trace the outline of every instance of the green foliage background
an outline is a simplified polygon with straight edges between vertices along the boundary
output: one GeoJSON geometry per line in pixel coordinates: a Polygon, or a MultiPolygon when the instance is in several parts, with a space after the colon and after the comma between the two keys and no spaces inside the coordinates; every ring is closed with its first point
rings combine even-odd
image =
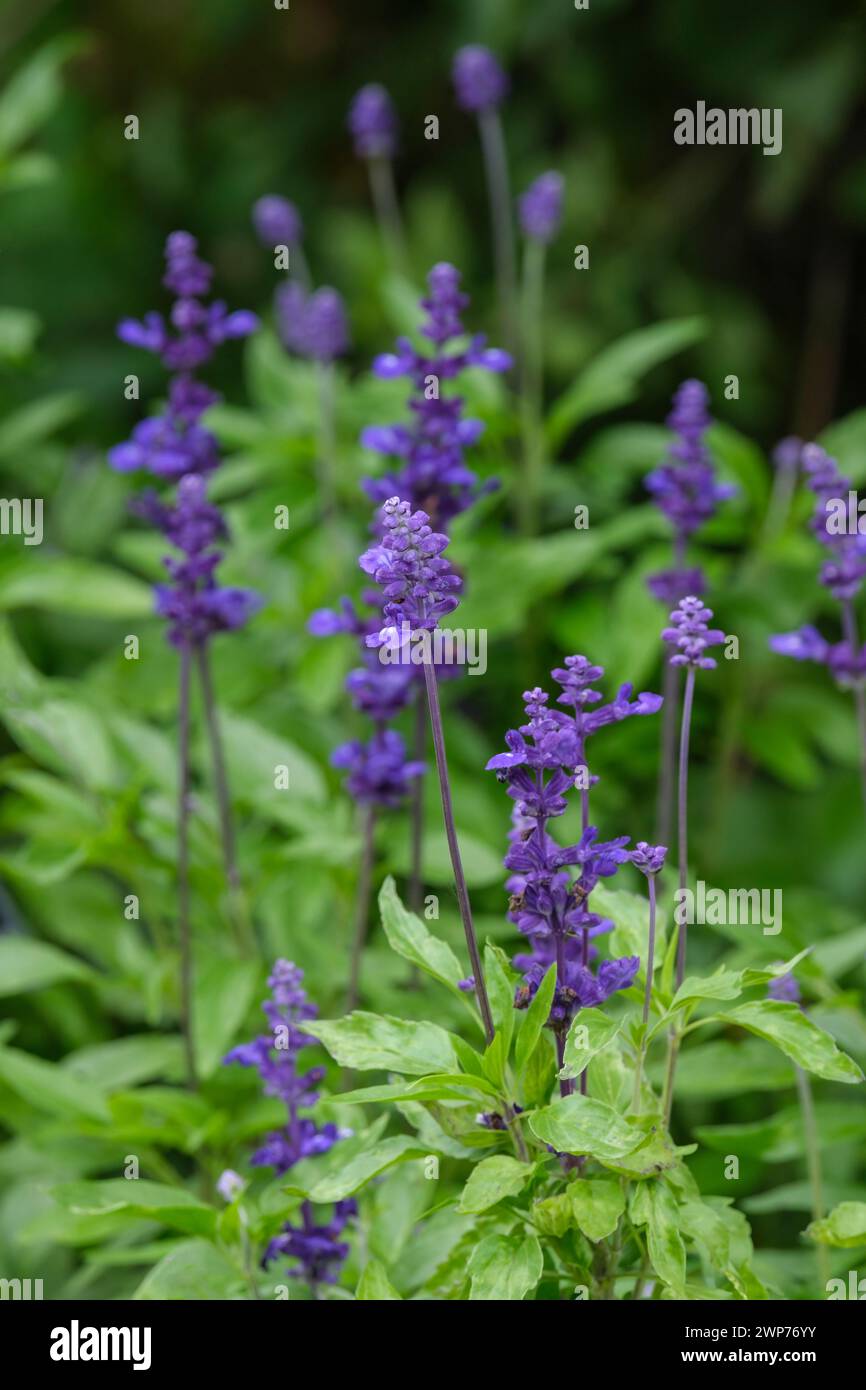
{"type": "MultiPolygon", "coordinates": [[[[34,549],[4,536],[0,550],[0,717],[3,721],[0,982],[6,1008],[0,1066],[1,1273],[43,1272],[52,1296],[128,1297],[167,1242],[156,1203],[131,1227],[117,1214],[56,1205],[55,1184],[116,1176],[132,1152],[152,1179],[188,1183],[202,1198],[275,1117],[246,1078],[219,1072],[219,1056],[254,1026],[267,963],[279,954],[298,960],[325,1017],[341,1009],[358,840],[352,809],[327,758],[355,726],[341,686],[353,654],[338,641],[315,644],[304,632],[309,612],[361,587],[354,563],[369,517],[358,483],[370,465],[356,441],[361,425],[400,417],[404,389],[369,376],[369,359],[414,323],[411,289],[389,278],[343,121],[350,96],[365,80],[385,81],[402,115],[399,173],[416,287],[435,259],[458,263],[474,298],[468,321],[497,341],[477,136],[450,95],[449,60],[461,41],[484,40],[499,50],[514,79],[505,117],[515,190],[550,166],[566,175],[567,217],[549,258],[545,351],[554,453],[540,539],[518,540],[513,529],[515,416],[504,391],[471,380],[466,395],[489,425],[475,464],[504,486],[454,527],[453,556],[468,577],[465,622],[489,630],[489,671],[444,691],[459,826],[481,931],[510,947],[501,864],[510,804],[483,765],[520,713],[520,694],[572,650],[605,664],[608,684],[659,689],[661,611],[643,582],[667,557],[666,530],[645,500],[640,479],[663,453],[670,390],[687,374],[709,382],[718,421],[712,440],[721,474],[741,491],[700,539],[718,623],[740,639],[740,658],[701,678],[694,736],[692,871],[713,885],[782,888],[784,933],[760,939],[742,927],[694,931],[692,966],[763,964],[816,946],[800,971],[812,1015],[862,1064],[866,877],[853,710],[821,673],[770,655],[767,635],[813,620],[834,632],[835,612],[820,594],[804,496],[781,538],[762,541],[773,442],[783,433],[817,434],[861,487],[866,477],[861,250],[866,197],[862,111],[863,5],[787,3],[598,0],[579,15],[558,0],[423,7],[295,3],[288,14],[238,0],[63,3],[4,7],[0,19],[5,86],[0,102],[0,462],[4,495],[46,498],[46,543],[34,549]],[[140,372],[144,407],[163,391],[161,370],[114,340],[115,320],[156,306],[164,235],[179,225],[196,232],[228,303],[267,310],[274,275],[248,224],[251,201],[274,190],[301,206],[315,276],[347,295],[354,339],[339,389],[340,544],[321,533],[315,503],[316,401],[309,368],[284,356],[268,326],[244,348],[227,348],[212,379],[227,396],[212,418],[227,455],[214,489],[233,526],[226,578],[261,590],[267,607],[244,634],[215,644],[214,663],[239,824],[240,858],[260,936],[260,959],[244,959],[229,938],[213,801],[200,742],[193,849],[201,1051],[210,1074],[202,1097],[181,1093],[174,936],[175,659],[150,608],[163,545],[126,519],[130,481],[110,473],[103,454],[137,419],[121,388],[127,371],[140,372]],[[678,150],[672,142],[673,109],[697,100],[784,107],[784,155],[774,160],[748,149],[678,150]],[[293,796],[270,791],[274,764],[290,763],[293,796]],[[572,246],[590,245],[591,271],[574,271],[572,246]],[[122,659],[127,632],[141,636],[141,661],[122,659]],[[274,531],[273,507],[290,506],[291,532],[274,531]],[[428,112],[442,121],[438,145],[422,139],[428,112]],[[121,138],[126,114],[140,116],[140,141],[121,138]],[[127,893],[142,901],[141,922],[124,920],[127,893]],[[577,503],[590,506],[589,532],[571,525],[577,503]],[[722,399],[726,374],[739,375],[740,400],[722,399]]],[[[705,1192],[734,1196],[749,1214],[766,1273],[794,1294],[809,1282],[814,1255],[799,1239],[809,1210],[790,1064],[733,1031],[686,1051],[679,1079],[679,1127],[702,1138],[690,1164],[705,1192]],[[745,1154],[738,1183],[723,1180],[723,1153],[745,1154]]],[[[606,730],[594,803],[603,834],[652,838],[657,736],[654,720],[606,730]]],[[[817,1087],[830,1201],[863,1197],[863,1102],[827,1082],[817,1087]]],[[[460,1004],[405,989],[405,967],[374,934],[362,979],[369,1008],[460,1026],[460,1004]]],[[[442,897],[441,934],[463,953],[433,784],[428,778],[427,886],[442,897]]],[[[400,1170],[377,1195],[381,1252],[404,1258],[392,1210],[414,1213],[423,1199],[400,1170]]],[[[406,873],[407,829],[398,815],[379,828],[379,872],[406,873]]],[[[167,1227],[212,1235],[210,1215],[167,1227]]],[[[208,1284],[194,1257],[188,1297],[208,1284]]]]}

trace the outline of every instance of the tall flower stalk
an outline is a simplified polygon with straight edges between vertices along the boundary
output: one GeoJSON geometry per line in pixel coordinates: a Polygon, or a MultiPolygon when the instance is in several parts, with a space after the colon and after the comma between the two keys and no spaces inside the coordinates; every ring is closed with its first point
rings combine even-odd
{"type": "Polygon", "coordinates": [[[166,501],[151,489],[134,500],[133,512],[162,532],[176,553],[164,560],[170,582],[155,586],[156,612],[168,621],[167,637],[179,653],[178,737],[178,869],[181,1014],[189,1079],[194,1084],[196,1074],[192,1019],[193,971],[188,865],[190,692],[192,670],[197,669],[202,682],[219,808],[222,852],[233,921],[240,932],[240,885],[235,856],[229,794],[208,663],[208,645],[214,634],[239,629],[259,605],[259,598],[249,590],[220,586],[215,575],[223,556],[218,546],[229,535],[222,514],[207,498],[206,478],[220,464],[217,440],[202,423],[202,415],[219,397],[194,375],[224,341],[247,336],[258,324],[256,316],[247,311],[229,312],[223,302],[203,303],[210,288],[212,268],[198,257],[196,239],[182,230],[167,237],[165,285],[175,296],[168,322],[159,312],[148,313],[142,321],[126,319],[117,327],[120,340],[158,355],[171,374],[167,402],[161,412],[136,424],[129,439],[108,451],[111,466],[121,472],[146,472],[177,487],[174,501],[166,501]]]}
{"type": "MultiPolygon", "coordinates": [[[[660,706],[660,697],[643,692],[632,702],[632,686],[623,685],[611,703],[593,708],[603,696],[591,686],[604,672],[582,656],[571,656],[552,675],[562,689],[557,701],[571,707],[574,713],[549,708],[549,695],[538,687],[524,694],[527,722],[506,733],[507,752],[495,755],[488,763],[515,803],[506,867],[511,870],[509,918],[531,943],[531,953],[514,956],[514,965],[524,976],[515,998],[517,1008],[527,1008],[552,964],[556,965],[556,983],[548,1023],[555,1040],[559,1073],[563,1070],[566,1038],[574,1015],[581,1008],[599,1006],[616,991],[631,986],[640,964],[638,956],[602,961],[595,975],[589,967],[597,952],[592,940],[611,929],[613,924],[590,910],[589,897],[600,878],[612,876],[627,858],[628,836],[599,844],[597,828],[585,823],[579,842],[562,848],[548,831],[549,823],[567,810],[567,793],[575,788],[575,772],[586,774],[586,740],[602,727],[633,715],[654,713],[660,706]],[[569,867],[578,869],[573,880],[569,867]]],[[[561,1095],[572,1093],[573,1079],[560,1074],[561,1095]]],[[[582,820],[588,818],[588,800],[582,795],[582,820]]],[[[581,1090],[586,1086],[586,1071],[581,1075],[581,1090]]]]}
{"type": "MultiPolygon", "coordinates": [[[[686,668],[686,677],[680,731],[677,782],[678,875],[679,887],[677,921],[676,988],[681,985],[685,977],[687,934],[686,890],[688,883],[688,774],[691,725],[696,671],[700,669],[716,669],[716,660],[704,654],[707,648],[724,642],[726,636],[720,629],[710,629],[707,622],[714,615],[696,596],[686,596],[670,614],[670,626],[662,631],[662,638],[676,649],[669,659],[670,666],[686,668]]],[[[680,1040],[679,1031],[675,1028],[671,1034],[665,1092],[664,1109],[667,1121],[670,1116],[675,1072],[680,1040]]]]}
{"type": "MultiPolygon", "coordinates": [[[[712,422],[708,409],[709,394],[704,383],[693,379],[684,381],[675,393],[667,424],[675,435],[667,460],[647,475],[645,486],[673,529],[673,567],[650,576],[647,587],[669,609],[688,595],[701,595],[707,586],[701,568],[687,565],[687,550],[692,535],[714,515],[720,502],[734,495],[736,488],[716,482],[714,466],[704,438],[712,422]]],[[[663,691],[665,706],[662,723],[656,825],[656,839],[669,844],[672,825],[680,687],[679,671],[669,663],[665,667],[663,691]]]]}
{"type": "Polygon", "coordinates": [[[347,123],[352,136],[356,155],[367,164],[371,195],[381,235],[393,270],[404,275],[407,269],[405,238],[393,170],[393,159],[396,151],[398,131],[397,117],[390,95],[382,85],[374,83],[366,85],[357,92],[350,106],[347,123]]]}
{"type": "MultiPolygon", "coordinates": [[[[448,536],[432,531],[426,512],[411,509],[410,503],[394,496],[384,503],[381,514],[382,538],[361,556],[360,565],[383,590],[383,628],[366,639],[371,648],[387,649],[391,653],[436,631],[440,618],[457,608],[462,581],[443,554],[449,543],[448,536]]],[[[435,666],[425,649],[423,665],[428,706],[446,834],[465,939],[472,967],[474,988],[488,1044],[493,1040],[495,1029],[476,936],[455,823],[435,666]]]]}
{"type": "Polygon", "coordinates": [[[550,171],[536,179],[518,201],[519,220],[525,239],[521,292],[521,373],[520,396],[521,429],[523,441],[524,474],[520,497],[520,514],[522,529],[531,535],[537,530],[539,495],[543,489],[546,458],[543,425],[543,354],[544,338],[543,321],[545,265],[548,246],[556,234],[562,217],[563,179],[558,173],[550,171]]]}
{"type": "MultiPolygon", "coordinates": [[[[317,1087],[325,1075],[325,1067],[318,1066],[302,1071],[299,1063],[305,1049],[316,1044],[316,1039],[304,1031],[304,1023],[315,1018],[318,1011],[303,989],[303,972],[288,960],[277,960],[267,983],[273,995],[262,1004],[270,1031],[231,1050],[222,1061],[256,1069],[262,1079],[264,1095],[284,1102],[288,1117],[285,1126],[268,1134],[249,1161],[253,1167],[271,1167],[278,1177],[287,1173],[301,1160],[328,1152],[336,1143],[352,1134],[330,1122],[320,1126],[306,1112],[318,1101],[317,1087]]],[[[270,1241],[261,1260],[264,1267],[284,1257],[293,1262],[286,1273],[305,1282],[312,1298],[320,1297],[322,1286],[335,1283],[349,1247],[341,1238],[349,1220],[358,1212],[353,1199],[336,1202],[330,1222],[318,1224],[312,1202],[302,1201],[299,1225],[287,1220],[280,1234],[270,1241]]]]}
{"type": "Polygon", "coordinates": [[[508,91],[508,78],[492,52],[481,45],[469,45],[459,50],[454,59],[453,78],[458,104],[463,110],[476,116],[479,127],[490,211],[494,268],[504,337],[507,347],[514,353],[517,345],[516,263],[507,155],[499,108],[508,91]]]}
{"type": "Polygon", "coordinates": [[[656,877],[663,867],[668,847],[650,845],[646,842],[638,842],[630,856],[631,861],[645,877],[647,882],[649,910],[645,989],[642,1016],[642,1032],[635,1074],[633,1097],[633,1109],[639,1114],[641,1104],[643,1075],[647,1051],[646,1032],[648,1026],[651,1006],[655,957],[656,919],[657,904],[656,877]]]}
{"type": "Polygon", "coordinates": [[[821,583],[840,604],[842,640],[834,644],[825,639],[814,626],[806,625],[795,631],[770,637],[770,648],[776,652],[800,660],[809,660],[825,666],[841,689],[851,689],[858,723],[861,790],[866,809],[866,644],[861,643],[854,604],[866,577],[866,536],[849,526],[850,496],[856,496],[851,480],[840,473],[836,461],[816,444],[803,447],[801,458],[809,486],[817,500],[810,528],[828,553],[819,575],[821,583]]]}

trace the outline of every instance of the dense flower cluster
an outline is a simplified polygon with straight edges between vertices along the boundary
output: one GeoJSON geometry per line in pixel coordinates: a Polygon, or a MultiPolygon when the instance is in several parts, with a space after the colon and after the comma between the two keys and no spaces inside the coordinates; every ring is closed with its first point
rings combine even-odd
{"type": "Polygon", "coordinates": [[[685,548],[690,536],[713,516],[720,502],[734,496],[735,488],[717,483],[713,463],[704,437],[712,422],[708,409],[709,396],[704,383],[692,379],[682,383],[675,394],[667,423],[676,435],[667,460],[646,477],[646,488],[673,528],[676,565],[649,578],[650,591],[665,604],[671,605],[689,593],[700,593],[705,586],[701,570],[684,565],[685,548]]]}
{"type": "Polygon", "coordinates": [[[374,647],[399,639],[401,632],[432,631],[438,626],[439,619],[457,608],[462,581],[443,553],[449,543],[448,536],[432,531],[427,514],[421,510],[413,511],[409,502],[395,496],[388,499],[381,510],[382,539],[362,553],[359,562],[361,567],[383,590],[383,616],[386,622],[379,632],[367,637],[367,646],[374,647]]]}
{"type": "Polygon", "coordinates": [[[835,460],[816,444],[802,446],[800,460],[810,489],[817,499],[811,523],[811,529],[828,554],[819,574],[820,581],[842,605],[845,629],[844,640],[834,643],[825,640],[814,626],[806,625],[792,632],[770,637],[770,648],[780,654],[825,665],[838,683],[845,688],[859,685],[866,677],[866,645],[857,641],[852,604],[866,577],[866,536],[846,525],[850,494],[854,493],[852,481],[841,473],[835,460]]]}
{"type": "Polygon", "coordinates": [[[373,451],[402,461],[400,470],[365,482],[367,494],[379,503],[396,494],[427,513],[441,527],[472,503],[478,492],[476,475],[465,465],[464,450],[478,441],[484,429],[482,421],[463,417],[463,400],[458,396],[445,396],[441,388],[471,365],[499,373],[511,367],[511,357],[501,350],[486,347],[484,335],[475,335],[466,345],[462,315],[469,301],[460,289],[460,273],[450,263],[435,264],[428,276],[428,293],[420,302],[426,317],[420,332],[434,345],[430,354],[417,351],[405,337],[398,340],[395,352],[378,356],[372,370],[381,378],[407,377],[411,382],[410,423],[368,427],[361,432],[361,443],[373,451]]]}
{"type": "Polygon", "coordinates": [[[584,790],[592,780],[585,765],[587,739],[600,728],[633,715],[654,713],[661,707],[661,697],[644,692],[632,701],[630,684],[623,685],[612,702],[596,707],[603,697],[592,685],[604,675],[603,669],[579,655],[566,658],[564,666],[551,673],[562,689],[556,701],[570,707],[572,712],[549,708],[549,695],[538,687],[524,694],[527,722],[506,734],[507,752],[496,755],[486,765],[503,781],[516,804],[506,865],[511,872],[509,918],[530,941],[532,953],[517,955],[514,963],[525,975],[516,997],[518,1008],[529,1003],[551,963],[557,963],[557,983],[549,1022],[561,1042],[577,1009],[595,1006],[632,983],[640,965],[638,956],[602,961],[595,973],[588,967],[596,952],[591,939],[610,929],[611,923],[592,912],[588,900],[599,879],[612,876],[629,857],[627,836],[599,843],[597,828],[588,824],[588,795],[584,803],[584,830],[578,843],[562,848],[547,831],[548,821],[566,811],[566,793],[575,786],[576,774],[583,774],[584,790]]]}
{"type": "Polygon", "coordinates": [[[459,50],[455,56],[452,74],[458,103],[462,109],[468,112],[483,112],[501,104],[508,92],[509,84],[507,75],[492,52],[482,45],[467,45],[459,50]]]}
{"type": "Polygon", "coordinates": [[[165,412],[137,424],[129,441],[109,450],[109,462],[121,472],[143,469],[178,484],[175,502],[167,503],[150,490],[133,503],[133,511],[163,533],[182,556],[163,560],[172,583],[156,585],[156,611],[168,620],[168,639],[179,648],[200,645],[216,632],[239,629],[259,606],[259,597],[247,589],[218,586],[215,572],[223,556],[215,544],[227,538],[227,528],[219,509],[206,499],[206,476],[220,463],[216,438],[199,423],[202,413],[219,398],[193,374],[227,338],[246,336],[257,326],[256,316],[246,311],[228,312],[220,301],[207,306],[200,302],[211,286],[212,268],[198,257],[196,240],[186,232],[174,232],[167,238],[165,285],[177,296],[170,315],[170,328],[159,313],[147,314],[143,322],[123,320],[117,331],[123,341],[159,354],[172,375],[165,412]]]}
{"type": "MultiPolygon", "coordinates": [[[[278,960],[268,981],[272,996],[262,1006],[271,1031],[231,1050],[223,1061],[257,1069],[262,1080],[264,1093],[283,1102],[287,1110],[286,1126],[269,1134],[250,1160],[253,1165],[271,1167],[281,1176],[302,1159],[326,1152],[349,1133],[330,1123],[320,1126],[301,1110],[313,1106],[318,1098],[317,1087],[325,1074],[323,1066],[300,1071],[299,1061],[303,1051],[317,1041],[304,1031],[303,1024],[317,1016],[316,1006],[309,1001],[302,984],[303,972],[290,961],[278,960]]],[[[356,1208],[354,1201],[337,1202],[331,1223],[316,1224],[311,1203],[302,1203],[300,1226],[287,1223],[282,1232],[269,1243],[262,1260],[265,1266],[281,1256],[297,1260],[299,1268],[288,1271],[292,1276],[305,1278],[310,1285],[334,1282],[349,1247],[338,1239],[356,1208]]]]}
{"type": "Polygon", "coordinates": [[[691,595],[681,599],[678,605],[669,615],[671,626],[663,630],[662,639],[677,648],[669,660],[671,665],[714,670],[717,664],[714,659],[704,654],[707,647],[718,645],[726,640],[723,630],[708,628],[708,621],[713,615],[712,610],[705,607],[699,598],[691,595]]]}
{"type": "Polygon", "coordinates": [[[549,171],[538,177],[518,200],[518,210],[521,229],[528,238],[544,243],[550,242],[555,236],[562,218],[564,181],[560,173],[549,171]]]}
{"type": "Polygon", "coordinates": [[[397,117],[389,93],[381,84],[372,83],[366,85],[357,92],[350,107],[347,123],[353,138],[356,154],[362,158],[390,158],[395,154],[397,139],[397,117]]]}

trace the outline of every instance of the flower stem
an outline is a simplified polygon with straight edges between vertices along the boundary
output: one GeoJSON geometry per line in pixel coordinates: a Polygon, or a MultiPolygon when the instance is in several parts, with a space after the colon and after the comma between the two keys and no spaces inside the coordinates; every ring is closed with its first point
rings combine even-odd
{"type": "Polygon", "coordinates": [[[210,748],[219,818],[224,869],[229,892],[231,914],[233,925],[242,946],[248,947],[254,944],[254,936],[238,868],[230,792],[212,678],[207,643],[196,646],[195,656],[201,688],[210,748]]]}
{"type": "MultiPolygon", "coordinates": [[[[565,941],[561,932],[557,932],[555,942],[557,981],[557,987],[565,988],[565,941]]],[[[564,1056],[566,1036],[564,1030],[558,1026],[555,1031],[555,1036],[557,1056],[557,1071],[561,1073],[564,1063],[564,1056]]],[[[572,1093],[574,1088],[572,1079],[559,1077],[560,1093],[563,1098],[572,1093]]]]}
{"type": "MultiPolygon", "coordinates": [[[[409,908],[417,915],[421,912],[423,896],[423,837],[424,821],[423,776],[413,778],[411,797],[411,854],[409,896],[409,908]]],[[[426,747],[426,713],[424,700],[419,687],[415,696],[413,745],[413,759],[419,762],[424,762],[426,747]]]]}
{"type": "Polygon", "coordinates": [[[406,275],[406,260],[405,239],[391,160],[382,156],[368,159],[368,169],[371,193],[377,220],[393,273],[406,275]]]}
{"type": "MultiPolygon", "coordinates": [[[[811,1088],[808,1077],[800,1067],[796,1065],[795,1070],[802,1118],[809,1179],[812,1197],[812,1215],[814,1221],[820,1221],[824,1215],[824,1204],[820,1148],[811,1088]]],[[[827,1291],[829,1276],[828,1254],[826,1246],[817,1242],[816,1253],[819,1277],[822,1288],[822,1297],[827,1291]]]]}
{"type": "Polygon", "coordinates": [[[634,1113],[640,1113],[643,1071],[646,1057],[646,1030],[649,1019],[652,991],[656,925],[656,884],[654,875],[650,874],[647,879],[649,900],[649,928],[646,967],[646,980],[642,1019],[644,1032],[641,1041],[636,1070],[633,1103],[634,1113]]]}
{"type": "Polygon", "coordinates": [[[361,962],[368,929],[373,868],[375,853],[375,830],[376,816],[375,807],[371,804],[364,807],[362,831],[362,850],[356,894],[355,915],[346,1006],[347,1013],[358,1005],[361,962]]]}
{"type": "MultiPolygon", "coordinates": [[[[866,807],[866,685],[861,677],[853,686],[853,691],[860,738],[860,763],[861,787],[865,809],[866,807]]],[[[852,660],[856,655],[859,645],[857,622],[852,599],[845,599],[842,603],[842,620],[844,636],[851,649],[852,660]]]]}
{"type": "Polygon", "coordinates": [[[497,109],[491,108],[479,113],[479,125],[490,208],[495,275],[506,348],[516,354],[517,342],[515,303],[515,257],[511,201],[505,144],[501,121],[497,109]]]}
{"type": "Polygon", "coordinates": [[[520,522],[525,535],[535,534],[538,523],[539,496],[542,492],[546,460],[543,429],[543,291],[546,246],[541,242],[529,237],[524,254],[522,296],[520,408],[524,463],[524,477],[520,495],[520,522]]]}
{"type": "Polygon", "coordinates": [[[441,797],[444,823],[455,882],[456,891],[475,984],[475,989],[488,1046],[493,1041],[495,1030],[476,937],[455,826],[435,667],[428,661],[424,661],[424,671],[427,697],[441,797]]]}
{"type": "Polygon", "coordinates": [[[178,718],[178,810],[177,835],[178,914],[180,957],[180,1010],[185,1059],[189,1086],[195,1088],[197,1081],[193,1028],[193,971],[189,903],[189,853],[188,832],[189,828],[190,772],[189,749],[191,655],[189,645],[181,646],[180,657],[178,718]]]}
{"type": "MultiPolygon", "coordinates": [[[[678,870],[681,907],[684,903],[688,877],[688,766],[691,720],[695,679],[695,666],[689,666],[686,677],[680,736],[678,776],[678,870]]],[[[686,923],[684,919],[679,925],[677,948],[676,983],[677,989],[682,984],[685,973],[686,951],[686,923]]]]}
{"type": "Polygon", "coordinates": [[[657,843],[669,845],[672,821],[676,760],[676,736],[680,687],[679,670],[666,661],[664,666],[661,738],[655,838],[657,843]]]}

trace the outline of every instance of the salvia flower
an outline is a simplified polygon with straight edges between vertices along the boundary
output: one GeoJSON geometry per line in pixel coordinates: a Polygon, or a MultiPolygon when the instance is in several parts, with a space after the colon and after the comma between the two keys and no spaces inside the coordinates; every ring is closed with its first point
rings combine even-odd
{"type": "Polygon", "coordinates": [[[518,200],[518,210],[521,229],[528,238],[544,243],[550,242],[558,230],[562,217],[564,180],[558,172],[550,171],[539,176],[518,200]]]}
{"type": "Polygon", "coordinates": [[[331,760],[333,765],[348,772],[346,783],[347,790],[358,803],[394,808],[402,804],[410,788],[411,780],[424,772],[424,763],[408,760],[403,737],[394,730],[384,729],[376,732],[366,743],[356,740],[345,743],[334,750],[331,760]]]}
{"type": "Polygon", "coordinates": [[[354,97],[349,110],[347,125],[353,137],[356,154],[362,158],[390,158],[395,154],[397,138],[397,117],[390,95],[381,84],[371,83],[361,88],[354,97]]]}
{"type": "Polygon", "coordinates": [[[769,998],[777,1001],[784,1002],[800,1003],[802,995],[799,986],[794,976],[790,971],[772,979],[768,984],[767,993],[769,998]]]}
{"type": "Polygon", "coordinates": [[[641,873],[648,877],[657,875],[663,868],[667,852],[667,847],[662,845],[653,846],[644,841],[639,841],[629,855],[630,860],[641,873]]]}
{"type": "Polygon", "coordinates": [[[681,600],[678,606],[669,615],[671,626],[663,630],[662,639],[677,648],[670,658],[670,665],[714,670],[717,664],[713,658],[704,655],[707,647],[717,645],[725,641],[724,631],[708,628],[708,621],[713,615],[712,610],[705,607],[700,599],[694,596],[687,596],[681,600]]]}
{"type": "Polygon", "coordinates": [[[219,461],[216,438],[200,425],[201,415],[220,398],[192,374],[209,360],[219,345],[229,339],[248,336],[259,324],[255,315],[245,310],[229,313],[220,301],[205,306],[200,299],[208,293],[213,269],[198,258],[196,239],[186,232],[174,232],[167,238],[165,285],[177,295],[167,323],[161,313],[148,313],[142,321],[123,319],[117,328],[121,341],[159,355],[167,368],[173,373],[163,414],[144,420],[135,427],[129,440],[109,450],[109,464],[122,473],[142,469],[173,482],[187,473],[207,473],[216,467],[219,461]]]}
{"type": "Polygon", "coordinates": [[[866,573],[866,537],[855,527],[852,533],[846,525],[840,529],[838,521],[840,506],[843,517],[847,513],[848,495],[854,490],[852,481],[840,473],[836,461],[817,445],[808,443],[802,449],[801,460],[807,483],[816,498],[816,506],[812,522],[812,531],[830,554],[820,571],[820,582],[841,602],[853,599],[859,591],[866,573]]]}
{"type": "MultiPolygon", "coordinates": [[[[301,1070],[299,1063],[305,1049],[317,1043],[304,1029],[303,1024],[316,1017],[318,1011],[303,989],[303,972],[290,961],[278,960],[268,981],[272,996],[262,1005],[271,1031],[231,1050],[223,1060],[258,1070],[265,1094],[283,1101],[287,1111],[287,1124],[269,1135],[250,1160],[253,1165],[273,1167],[278,1175],[284,1174],[301,1160],[325,1152],[351,1133],[331,1123],[319,1125],[301,1110],[313,1106],[318,1098],[317,1088],[325,1073],[321,1066],[301,1070]]],[[[282,1232],[269,1243],[263,1258],[264,1267],[281,1256],[295,1260],[299,1267],[288,1271],[293,1277],[304,1277],[310,1285],[334,1282],[348,1248],[339,1238],[356,1207],[353,1201],[338,1203],[331,1221],[323,1225],[316,1224],[311,1202],[302,1203],[300,1226],[287,1222],[282,1232]]]]}
{"type": "Polygon", "coordinates": [[[338,291],[330,287],[322,287],[310,294],[296,280],[286,280],[275,293],[275,306],[278,331],[284,346],[297,354],[322,363],[328,363],[347,352],[349,345],[348,322],[344,302],[338,291]]]}
{"type": "Polygon", "coordinates": [[[466,112],[480,112],[500,105],[507,94],[509,85],[507,75],[492,52],[482,45],[466,45],[455,54],[452,73],[458,104],[466,112]]]}
{"type": "Polygon", "coordinates": [[[405,624],[405,631],[435,630],[440,618],[457,608],[462,581],[443,554],[449,543],[448,536],[432,531],[427,514],[420,510],[413,512],[409,503],[393,496],[381,508],[382,539],[362,554],[359,562],[362,569],[373,577],[383,591],[383,615],[387,623],[379,633],[367,638],[367,646],[380,646],[393,639],[394,632],[405,624]]]}
{"type": "Polygon", "coordinates": [[[709,395],[703,382],[688,379],[678,388],[667,423],[675,434],[675,441],[670,449],[669,461],[661,465],[647,476],[646,486],[656,503],[672,525],[677,536],[685,539],[713,516],[720,502],[734,496],[735,488],[717,483],[713,463],[703,437],[712,423],[708,408],[709,395]]]}
{"type": "Polygon", "coordinates": [[[297,246],[303,239],[303,223],[299,212],[295,205],[281,195],[263,195],[252,207],[252,220],[257,236],[263,245],[271,248],[282,245],[297,246]]]}
{"type": "Polygon", "coordinates": [[[364,485],[369,497],[380,503],[395,494],[422,508],[441,526],[467,507],[478,494],[478,478],[465,464],[464,453],[481,438],[484,427],[480,420],[464,417],[462,398],[445,394],[443,387],[471,366],[502,373],[512,365],[510,355],[498,349],[488,348],[484,336],[476,335],[466,342],[462,316],[469,299],[460,289],[461,276],[454,266],[443,262],[434,266],[428,276],[428,292],[420,302],[426,316],[420,331],[433,345],[432,353],[418,352],[407,338],[398,339],[395,352],[378,356],[372,370],[382,379],[405,376],[412,382],[409,423],[367,427],[361,434],[362,445],[399,462],[399,469],[381,478],[367,479],[364,485]]]}
{"type": "Polygon", "coordinates": [[[216,633],[235,630],[243,626],[261,605],[261,597],[249,589],[218,585],[215,572],[223,557],[215,543],[225,538],[227,531],[221,512],[207,499],[205,479],[192,472],[181,478],[174,504],[165,504],[152,493],[146,493],[133,504],[133,510],[163,532],[172,545],[181,553],[181,558],[166,557],[163,562],[172,582],[156,585],[156,612],[169,621],[168,640],[179,648],[200,646],[216,633]]]}
{"type": "Polygon", "coordinates": [[[216,1183],[216,1189],[219,1195],[228,1203],[234,1202],[244,1191],[247,1185],[244,1179],[234,1170],[225,1169],[216,1183]]]}

